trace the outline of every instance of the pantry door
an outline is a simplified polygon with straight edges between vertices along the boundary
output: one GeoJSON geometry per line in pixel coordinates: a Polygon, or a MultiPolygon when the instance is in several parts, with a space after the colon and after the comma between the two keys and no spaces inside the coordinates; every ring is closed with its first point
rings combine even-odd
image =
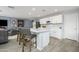
{"type": "Polygon", "coordinates": [[[72,14],[68,14],[64,15],[64,34],[65,38],[72,39],[73,40],[77,40],[78,42],[77,33],[77,26],[78,14],[76,13],[70,13],[72,14]]]}

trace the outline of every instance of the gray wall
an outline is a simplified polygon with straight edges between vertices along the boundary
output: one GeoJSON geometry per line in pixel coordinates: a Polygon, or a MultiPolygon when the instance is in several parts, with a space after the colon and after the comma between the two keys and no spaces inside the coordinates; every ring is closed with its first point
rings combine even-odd
{"type": "Polygon", "coordinates": [[[32,28],[32,20],[24,20],[24,28],[32,28]]]}
{"type": "Polygon", "coordinates": [[[16,25],[17,23],[16,22],[14,23],[12,22],[17,20],[16,19],[11,17],[1,16],[0,15],[0,19],[4,20],[8,20],[8,24],[7,29],[10,29],[15,27],[14,24],[16,25]]]}
{"type": "MultiPolygon", "coordinates": [[[[17,24],[17,21],[18,19],[10,17],[2,16],[0,16],[0,19],[4,20],[8,20],[8,24],[7,29],[15,29],[17,24]]],[[[32,26],[32,20],[24,19],[24,28],[31,28],[32,26]]]]}

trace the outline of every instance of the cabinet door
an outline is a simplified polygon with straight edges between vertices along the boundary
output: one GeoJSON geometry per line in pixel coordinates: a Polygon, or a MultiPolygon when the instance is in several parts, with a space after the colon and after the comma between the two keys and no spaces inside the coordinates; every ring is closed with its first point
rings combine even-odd
{"type": "Polygon", "coordinates": [[[40,19],[40,24],[47,24],[47,20],[48,21],[51,19],[49,18],[42,18],[44,19],[40,19]]]}
{"type": "Polygon", "coordinates": [[[47,27],[49,31],[49,33],[51,37],[55,37],[61,39],[62,39],[62,37],[63,33],[61,32],[63,32],[62,25],[61,23],[61,25],[55,24],[57,25],[50,24],[48,25],[47,26],[47,27]]]}
{"type": "Polygon", "coordinates": [[[62,34],[63,30],[58,27],[60,26],[58,26],[56,31],[55,32],[55,37],[60,38],[58,39],[62,39],[62,38],[63,32],[62,34]]]}
{"type": "Polygon", "coordinates": [[[51,37],[53,33],[52,28],[53,27],[50,23],[48,26],[47,24],[47,29],[49,30],[49,34],[51,37]]]}
{"type": "Polygon", "coordinates": [[[56,16],[50,17],[51,24],[52,23],[62,23],[63,22],[62,15],[58,15],[56,16]]]}

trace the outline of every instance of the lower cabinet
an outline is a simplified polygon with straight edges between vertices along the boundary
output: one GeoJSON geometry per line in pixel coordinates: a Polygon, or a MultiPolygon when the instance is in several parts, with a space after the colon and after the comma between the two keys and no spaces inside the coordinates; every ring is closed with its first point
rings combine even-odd
{"type": "Polygon", "coordinates": [[[61,25],[55,24],[57,25],[48,25],[47,27],[49,31],[50,37],[55,37],[59,39],[60,39],[64,38],[61,36],[63,36],[63,32],[62,23],[61,25]]]}

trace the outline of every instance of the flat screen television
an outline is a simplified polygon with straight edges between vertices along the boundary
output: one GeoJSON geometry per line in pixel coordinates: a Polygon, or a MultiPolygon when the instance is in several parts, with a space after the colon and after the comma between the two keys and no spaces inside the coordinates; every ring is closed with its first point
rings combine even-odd
{"type": "Polygon", "coordinates": [[[7,20],[0,20],[0,26],[7,26],[7,20]]]}

